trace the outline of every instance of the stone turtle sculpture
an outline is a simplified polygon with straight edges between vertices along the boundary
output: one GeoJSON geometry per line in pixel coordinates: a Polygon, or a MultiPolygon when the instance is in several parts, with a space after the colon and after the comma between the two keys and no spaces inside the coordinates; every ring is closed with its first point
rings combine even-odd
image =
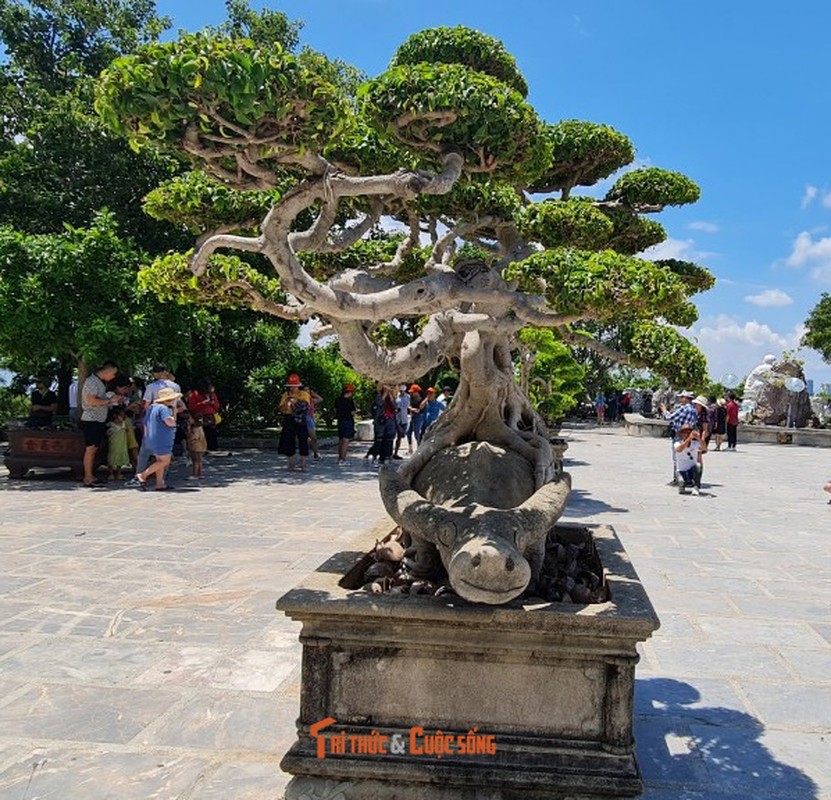
{"type": "Polygon", "coordinates": [[[570,476],[564,472],[559,479],[535,490],[534,468],[525,458],[509,450],[481,441],[446,447],[435,454],[420,471],[410,486],[392,466],[386,466],[380,471],[381,494],[388,513],[411,537],[414,545],[436,548],[455,592],[468,600],[492,604],[505,603],[522,594],[531,582],[538,579],[545,554],[545,537],[562,513],[570,491],[570,476]]]}

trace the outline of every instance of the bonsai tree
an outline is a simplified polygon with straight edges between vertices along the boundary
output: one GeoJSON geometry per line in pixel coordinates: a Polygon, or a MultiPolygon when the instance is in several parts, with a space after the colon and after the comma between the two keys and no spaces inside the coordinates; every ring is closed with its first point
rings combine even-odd
{"type": "MultiPolygon", "coordinates": [[[[635,151],[628,137],[605,125],[573,120],[546,124],[526,101],[527,86],[513,58],[497,39],[459,26],[426,30],[411,36],[394,55],[388,70],[353,91],[342,66],[308,50],[295,55],[283,48],[210,32],[184,35],[174,42],[148,45],[113,63],[100,78],[96,106],[104,122],[138,147],[169,147],[189,157],[195,171],[164,184],[146,199],[150,215],[189,226],[197,237],[195,249],[158,258],[142,272],[141,281],[165,299],[249,307],[290,320],[316,319],[339,339],[342,353],[357,370],[386,383],[409,381],[446,362],[459,371],[460,381],[453,403],[401,470],[382,473],[382,495],[391,514],[414,535],[437,546],[447,567],[458,541],[474,536],[469,523],[497,504],[511,510],[518,534],[509,551],[494,544],[503,570],[483,582],[504,583],[504,563],[514,568],[531,553],[533,574],[543,536],[563,507],[568,493],[545,427],[516,380],[512,353],[524,328],[548,329],[564,343],[592,349],[618,362],[647,366],[678,384],[701,385],[705,374],[704,356],[673,326],[689,326],[697,317],[689,297],[714,282],[708,271],[686,261],[646,261],[635,254],[665,239],[664,228],[650,217],[668,207],[695,202],[700,189],[681,173],[654,168],[624,171],[601,200],[578,193],[632,163],[635,151]],[[525,475],[505,496],[487,499],[475,493],[478,479],[455,489],[430,464],[471,454],[480,443],[492,456],[475,458],[476,470],[500,474],[505,452],[525,475]],[[583,321],[614,329],[618,350],[580,328],[583,321]]],[[[450,568],[451,583],[466,596],[498,603],[517,593],[495,592],[496,600],[463,588],[450,568]]]]}

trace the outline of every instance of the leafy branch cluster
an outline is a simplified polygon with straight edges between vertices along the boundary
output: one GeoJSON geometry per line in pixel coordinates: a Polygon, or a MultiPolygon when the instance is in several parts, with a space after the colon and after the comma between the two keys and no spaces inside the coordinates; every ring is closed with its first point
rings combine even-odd
{"type": "Polygon", "coordinates": [[[681,173],[651,167],[623,172],[602,199],[573,195],[576,186],[591,186],[633,162],[635,150],[628,138],[608,126],[574,120],[546,124],[526,101],[527,85],[500,41],[460,26],[422,31],[404,42],[385,72],[357,88],[337,78],[326,59],[215,31],[184,35],[172,42],[150,44],[112,64],[99,83],[96,107],[104,122],[138,147],[160,144],[182,153],[210,176],[185,178],[148,197],[148,211],[201,233],[194,253],[158,259],[151,269],[159,296],[219,304],[252,301],[256,308],[294,319],[315,316],[336,331],[354,364],[378,377],[412,374],[460,357],[462,339],[476,331],[510,338],[527,326],[553,329],[560,340],[630,364],[646,364],[679,382],[700,386],[706,373],[702,355],[673,326],[690,326],[697,314],[688,297],[712,285],[712,276],[702,267],[681,261],[649,262],[636,255],[667,237],[662,225],[647,215],[698,200],[699,188],[681,173]],[[219,259],[216,251],[229,248],[264,256],[277,273],[274,284],[246,288],[240,260],[219,259]],[[628,353],[593,339],[576,326],[589,319],[618,327],[628,353]],[[380,327],[394,320],[420,320],[409,341],[392,345],[380,327]],[[404,233],[372,239],[384,217],[401,221],[404,233]]]}

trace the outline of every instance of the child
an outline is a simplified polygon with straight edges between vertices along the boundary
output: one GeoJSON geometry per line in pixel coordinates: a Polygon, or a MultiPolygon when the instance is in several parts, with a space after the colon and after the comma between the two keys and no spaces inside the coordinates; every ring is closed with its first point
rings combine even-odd
{"type": "Polygon", "coordinates": [[[136,470],[139,450],[139,443],[136,434],[136,429],[129,409],[125,409],[125,425],[127,445],[130,464],[134,472],[136,470]]]}
{"type": "Polygon", "coordinates": [[[121,469],[131,464],[128,449],[128,437],[126,417],[126,410],[122,407],[114,407],[110,413],[110,420],[107,427],[108,446],[107,461],[111,476],[115,480],[122,481],[121,469]]]}
{"type": "Polygon", "coordinates": [[[191,461],[192,471],[191,479],[200,479],[204,477],[203,464],[203,459],[204,455],[207,451],[207,441],[203,425],[202,415],[186,413],[186,437],[188,454],[191,461]]]}
{"type": "Polygon", "coordinates": [[[349,442],[354,439],[356,434],[354,417],[355,407],[353,396],[355,389],[353,384],[346,384],[343,388],[342,394],[335,402],[335,411],[338,428],[338,466],[347,464],[347,457],[349,442]]]}
{"type": "Polygon", "coordinates": [[[673,444],[677,471],[678,475],[684,480],[679,489],[679,494],[685,494],[687,488],[691,488],[691,494],[696,496],[700,495],[700,478],[701,472],[699,468],[701,457],[701,437],[699,432],[688,423],[684,423],[680,429],[678,435],[673,444]]]}

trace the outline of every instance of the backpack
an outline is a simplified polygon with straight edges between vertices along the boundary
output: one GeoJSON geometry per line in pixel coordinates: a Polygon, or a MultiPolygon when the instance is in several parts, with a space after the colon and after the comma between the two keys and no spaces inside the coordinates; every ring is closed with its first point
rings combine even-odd
{"type": "Polygon", "coordinates": [[[297,400],[292,409],[291,416],[295,423],[306,425],[307,420],[309,405],[306,401],[301,400],[297,400]]]}

